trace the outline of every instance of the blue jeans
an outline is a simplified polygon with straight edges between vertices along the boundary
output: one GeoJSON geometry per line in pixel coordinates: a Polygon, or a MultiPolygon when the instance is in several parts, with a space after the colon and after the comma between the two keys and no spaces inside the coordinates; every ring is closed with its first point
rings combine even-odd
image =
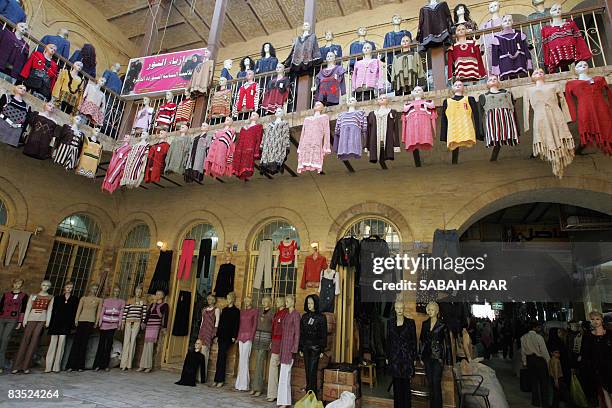
{"type": "Polygon", "coordinates": [[[437,257],[442,257],[447,256],[453,258],[460,257],[459,240],[459,236],[456,230],[443,230],[437,229],[434,233],[433,241],[432,246],[432,256],[437,257]]]}

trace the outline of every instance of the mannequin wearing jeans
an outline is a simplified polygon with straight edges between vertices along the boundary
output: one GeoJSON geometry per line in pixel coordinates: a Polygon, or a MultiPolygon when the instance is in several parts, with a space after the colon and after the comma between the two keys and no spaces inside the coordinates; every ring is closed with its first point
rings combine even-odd
{"type": "Polygon", "coordinates": [[[317,373],[319,359],[323,357],[327,342],[327,324],[326,317],[319,310],[319,299],[318,295],[311,294],[306,297],[304,304],[305,313],[301,316],[299,346],[300,354],[304,359],[305,369],[307,382],[306,391],[311,391],[318,392],[317,373]]]}
{"type": "Polygon", "coordinates": [[[387,328],[387,344],[386,348],[387,364],[390,372],[393,378],[393,390],[394,408],[411,408],[411,379],[415,373],[414,365],[417,353],[417,347],[416,326],[414,320],[406,317],[404,314],[404,303],[400,301],[395,301],[395,316],[390,319],[387,328]]]}
{"type": "Polygon", "coordinates": [[[99,285],[93,284],[89,289],[89,295],[81,298],[78,307],[75,319],[75,323],[77,327],[69,358],[67,365],[67,370],[70,371],[74,370],[83,371],[85,368],[86,353],[89,340],[94,328],[98,326],[99,322],[99,316],[102,303],[102,299],[97,296],[99,285]]]}
{"type": "Polygon", "coordinates": [[[270,359],[268,377],[267,400],[268,402],[272,402],[277,398],[278,390],[279,371],[280,361],[280,355],[282,336],[282,322],[289,312],[285,306],[285,298],[281,297],[277,297],[275,301],[277,310],[273,316],[272,327],[272,337],[270,347],[270,351],[271,355],[270,359]]]}
{"type": "Polygon", "coordinates": [[[280,370],[279,379],[277,403],[278,406],[290,407],[292,405],[291,396],[291,370],[294,360],[294,355],[298,350],[300,334],[300,313],[295,308],[295,298],[291,295],[286,295],[285,302],[288,313],[282,322],[282,335],[280,353],[280,362],[281,366],[280,370]]]}
{"type": "Polygon", "coordinates": [[[124,327],[124,336],[122,353],[120,366],[121,370],[127,370],[132,368],[134,352],[136,345],[136,340],[141,326],[144,322],[146,315],[147,306],[145,300],[142,296],[143,292],[142,286],[137,286],[135,289],[134,297],[130,298],[123,311],[122,321],[120,327],[124,327]]]}
{"type": "Polygon", "coordinates": [[[28,296],[21,289],[25,280],[18,278],[12,281],[12,290],[3,294],[0,300],[0,373],[2,373],[5,365],[5,355],[7,346],[14,329],[18,330],[21,328],[28,301],[28,296]]]}
{"type": "Polygon", "coordinates": [[[235,297],[234,292],[229,292],[226,297],[228,304],[222,311],[217,332],[218,352],[215,375],[213,386],[220,387],[224,386],[226,372],[227,356],[229,349],[236,341],[238,335],[240,320],[240,310],[234,305],[235,297]]]}
{"type": "Polygon", "coordinates": [[[120,326],[122,319],[122,314],[125,307],[125,301],[119,298],[121,290],[119,286],[114,286],[112,293],[112,297],[107,298],[103,301],[99,317],[100,331],[100,336],[97,350],[93,366],[96,371],[103,369],[109,371],[110,356],[115,332],[120,326]]]}
{"type": "Polygon", "coordinates": [[[238,335],[237,339],[239,347],[239,360],[238,373],[235,385],[236,390],[243,391],[248,391],[250,382],[249,373],[249,364],[252,346],[257,327],[258,317],[258,310],[253,308],[252,307],[252,299],[248,296],[244,298],[244,307],[240,312],[240,321],[238,335]]]}
{"type": "Polygon", "coordinates": [[[69,335],[75,326],[75,319],[79,303],[79,298],[72,294],[74,286],[72,282],[67,282],[64,287],[64,293],[54,297],[48,333],[51,337],[49,347],[46,356],[46,362],[45,373],[61,371],[61,364],[64,351],[66,336],[69,335]]]}
{"type": "Polygon", "coordinates": [[[430,401],[430,408],[442,408],[443,404],[442,397],[442,389],[441,384],[444,364],[451,365],[451,360],[452,356],[450,347],[451,343],[448,329],[445,323],[439,321],[439,305],[435,302],[430,302],[426,308],[426,312],[429,318],[423,322],[419,339],[420,343],[420,357],[424,364],[429,389],[430,401]]]}

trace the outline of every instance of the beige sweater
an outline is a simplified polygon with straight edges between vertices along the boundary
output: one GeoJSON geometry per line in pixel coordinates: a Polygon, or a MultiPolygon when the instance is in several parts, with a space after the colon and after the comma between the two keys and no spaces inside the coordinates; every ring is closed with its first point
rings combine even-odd
{"type": "Polygon", "coordinates": [[[96,322],[101,310],[102,303],[102,299],[98,297],[89,296],[85,296],[80,299],[77,311],[75,320],[78,322],[96,322]]]}

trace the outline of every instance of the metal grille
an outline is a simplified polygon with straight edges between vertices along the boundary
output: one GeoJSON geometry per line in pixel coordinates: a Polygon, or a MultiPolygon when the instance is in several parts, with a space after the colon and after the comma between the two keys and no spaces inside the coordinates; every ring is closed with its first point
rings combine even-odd
{"type": "Polygon", "coordinates": [[[5,225],[7,224],[8,216],[7,208],[2,200],[0,200],[0,226],[5,225]]]}
{"type": "Polygon", "coordinates": [[[398,254],[401,250],[401,238],[396,227],[388,221],[383,218],[375,217],[368,217],[355,222],[346,229],[345,235],[352,235],[360,240],[364,238],[370,237],[375,235],[383,239],[388,243],[390,254],[398,254]]]}
{"type": "Polygon", "coordinates": [[[99,244],[101,235],[101,229],[89,216],[82,214],[73,214],[62,221],[58,226],[56,232],[56,237],[60,237],[72,240],[85,242],[93,244],[99,244]]]}
{"type": "Polygon", "coordinates": [[[113,283],[120,287],[120,297],[126,299],[134,292],[134,288],[143,283],[148,265],[150,241],[150,233],[149,228],[145,223],[140,223],[133,227],[128,233],[120,252],[118,268],[118,274],[119,278],[113,283]]]}
{"type": "Polygon", "coordinates": [[[149,228],[146,224],[142,223],[132,228],[128,234],[125,240],[123,247],[125,249],[133,248],[148,249],[150,246],[150,233],[149,228]]]}

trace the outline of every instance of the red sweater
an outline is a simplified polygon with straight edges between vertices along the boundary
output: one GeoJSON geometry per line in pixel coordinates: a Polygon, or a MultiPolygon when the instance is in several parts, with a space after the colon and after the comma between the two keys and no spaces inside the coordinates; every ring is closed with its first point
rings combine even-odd
{"type": "Polygon", "coordinates": [[[568,20],[560,26],[553,26],[549,25],[542,28],[542,34],[544,61],[550,73],[554,71],[561,65],[566,65],[574,62],[587,60],[591,58],[592,54],[576,23],[572,20],[568,20]]]}
{"type": "Polygon", "coordinates": [[[234,116],[236,116],[238,112],[246,111],[250,111],[257,110],[259,106],[259,97],[260,92],[259,85],[255,82],[250,83],[244,83],[239,89],[238,96],[236,99],[234,107],[234,116]]]}
{"type": "MultiPolygon", "coordinates": [[[[46,65],[47,61],[43,53],[39,51],[34,51],[30,56],[28,60],[24,66],[21,71],[21,76],[26,79],[30,77],[31,70],[36,69],[41,70],[45,70],[46,65]]],[[[51,60],[47,62],[51,63],[46,71],[50,79],[50,88],[53,89],[55,83],[58,75],[58,67],[55,61],[51,60]]]]}
{"type": "Polygon", "coordinates": [[[165,161],[170,145],[165,142],[161,142],[161,143],[154,145],[149,149],[147,161],[147,166],[145,170],[145,176],[144,180],[146,184],[147,183],[159,182],[162,174],[165,168],[165,161]]]}
{"type": "Polygon", "coordinates": [[[316,261],[311,254],[305,259],[303,275],[302,274],[301,288],[304,289],[306,288],[306,282],[320,282],[320,277],[321,271],[325,270],[328,266],[326,258],[318,254],[316,261]]]}
{"type": "Polygon", "coordinates": [[[456,80],[478,80],[486,76],[486,71],[482,59],[479,45],[473,41],[469,40],[465,44],[456,43],[448,48],[447,54],[448,60],[448,80],[452,79],[454,75],[456,80]]]}
{"type": "Polygon", "coordinates": [[[282,335],[282,320],[287,316],[288,312],[288,308],[284,308],[275,312],[272,323],[272,335],[271,352],[275,354],[280,354],[281,343],[282,335]]]}

